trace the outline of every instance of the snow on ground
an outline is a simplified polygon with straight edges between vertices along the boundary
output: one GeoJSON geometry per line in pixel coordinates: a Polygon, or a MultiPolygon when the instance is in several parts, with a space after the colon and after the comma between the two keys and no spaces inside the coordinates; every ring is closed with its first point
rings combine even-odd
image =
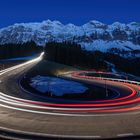
{"type": "Polygon", "coordinates": [[[31,81],[30,85],[37,90],[43,93],[50,92],[53,94],[55,94],[57,96],[62,96],[63,94],[78,93],[76,94],[80,93],[84,93],[88,88],[86,87],[82,84],[77,82],[66,80],[65,80],[61,78],[46,76],[42,76],[38,75],[38,76],[32,78],[31,81]]]}
{"type": "Polygon", "coordinates": [[[111,72],[113,73],[117,73],[117,72],[116,68],[114,64],[107,61],[103,61],[111,68],[111,72]]]}
{"type": "Polygon", "coordinates": [[[136,45],[129,41],[122,41],[116,40],[112,41],[96,40],[90,43],[84,43],[86,42],[80,43],[82,46],[84,48],[89,51],[96,51],[107,52],[111,49],[114,48],[118,48],[120,50],[130,51],[135,50],[139,50],[140,46],[138,45],[136,45]]]}
{"type": "Polygon", "coordinates": [[[114,64],[107,61],[103,61],[108,64],[108,65],[111,69],[111,72],[115,74],[117,73],[122,76],[134,81],[140,81],[140,76],[136,76],[132,74],[121,71],[117,69],[116,70],[116,66],[114,64]]]}

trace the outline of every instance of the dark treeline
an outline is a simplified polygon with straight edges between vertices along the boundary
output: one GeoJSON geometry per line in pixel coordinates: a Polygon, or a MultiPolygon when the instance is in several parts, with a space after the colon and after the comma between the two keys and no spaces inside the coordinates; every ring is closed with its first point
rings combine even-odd
{"type": "Polygon", "coordinates": [[[104,55],[104,59],[114,64],[115,64],[116,68],[124,72],[130,73],[135,75],[139,75],[140,77],[140,58],[127,58],[121,57],[118,55],[113,54],[109,53],[108,53],[104,55]]]}
{"type": "Polygon", "coordinates": [[[31,41],[32,42],[29,42],[21,44],[8,44],[0,45],[0,59],[4,59],[17,57],[21,57],[28,56],[41,52],[42,48],[42,47],[36,45],[35,43],[31,41]]]}
{"type": "Polygon", "coordinates": [[[68,42],[59,43],[53,42],[49,42],[51,43],[47,43],[44,50],[45,50],[46,54],[45,58],[48,60],[64,64],[72,66],[79,67],[99,69],[106,69],[106,64],[101,60],[100,56],[100,52],[89,52],[81,48],[81,46],[77,44],[68,42]]]}
{"type": "Polygon", "coordinates": [[[108,67],[106,63],[105,64],[105,60],[111,63],[115,64],[116,68],[122,71],[133,74],[138,75],[140,75],[140,58],[135,58],[135,57],[132,59],[122,57],[117,54],[110,52],[112,53],[103,53],[98,51],[90,52],[82,49],[81,46],[74,43],[65,42],[61,43],[52,42],[48,43],[47,42],[45,49],[46,54],[45,58],[48,60],[54,61],[60,63],[73,66],[91,69],[108,70],[108,67]]]}
{"type": "MultiPolygon", "coordinates": [[[[106,63],[105,64],[105,60],[114,64],[115,64],[116,68],[122,71],[130,73],[137,75],[140,75],[140,58],[139,58],[134,57],[133,59],[126,58],[119,56],[120,51],[119,53],[116,49],[115,52],[107,53],[103,53],[98,51],[90,52],[83,49],[82,49],[80,45],[73,43],[68,42],[58,43],[54,42],[50,42],[48,43],[47,43],[44,49],[45,53],[46,54],[44,58],[48,60],[64,64],[76,67],[79,67],[87,69],[107,70],[108,70],[108,67],[106,63]]],[[[5,59],[9,58],[20,57],[29,56],[34,54],[39,53],[43,50],[43,47],[37,45],[32,41],[30,42],[29,42],[21,44],[8,44],[0,45],[0,59],[5,59]]],[[[137,52],[133,53],[136,54],[137,52]]]]}

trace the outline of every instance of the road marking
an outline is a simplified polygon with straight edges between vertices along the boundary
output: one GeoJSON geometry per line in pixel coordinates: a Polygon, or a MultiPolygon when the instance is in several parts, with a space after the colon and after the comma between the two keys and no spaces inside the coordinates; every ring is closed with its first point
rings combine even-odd
{"type": "Polygon", "coordinates": [[[28,135],[41,136],[46,137],[59,138],[57,139],[61,138],[59,139],[64,138],[70,138],[68,139],[72,138],[77,139],[78,138],[79,139],[80,137],[81,140],[84,139],[90,139],[101,138],[101,136],[95,136],[97,135],[93,136],[95,135],[91,136],[93,135],[65,135],[53,134],[39,133],[31,132],[27,131],[29,132],[25,131],[19,130],[9,128],[1,127],[0,126],[0,130],[1,130],[12,133],[13,132],[19,134],[19,133],[24,135],[28,135]]]}
{"type": "MultiPolygon", "coordinates": [[[[101,138],[101,136],[93,136],[91,138],[101,138]]],[[[82,139],[82,136],[81,136],[82,139]]],[[[89,138],[90,138],[90,137],[89,138]]]]}
{"type": "Polygon", "coordinates": [[[135,134],[131,133],[122,133],[124,134],[120,134],[116,135],[119,137],[128,136],[133,136],[135,134]]]}

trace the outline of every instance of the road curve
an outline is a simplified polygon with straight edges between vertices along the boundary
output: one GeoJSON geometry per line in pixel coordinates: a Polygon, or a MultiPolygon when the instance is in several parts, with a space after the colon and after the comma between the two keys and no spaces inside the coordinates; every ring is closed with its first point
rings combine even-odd
{"type": "MultiPolygon", "coordinates": [[[[105,138],[118,138],[126,136],[136,136],[140,134],[140,126],[139,97],[138,93],[139,89],[139,86],[127,83],[123,84],[118,82],[118,84],[112,81],[107,81],[108,86],[113,86],[117,88],[120,92],[124,90],[131,94],[125,96],[120,99],[114,99],[114,101],[99,101],[96,103],[77,104],[61,104],[47,103],[43,101],[35,96],[31,96],[28,92],[23,91],[19,85],[18,81],[21,75],[23,75],[40,61],[42,56],[41,56],[33,60],[20,65],[18,65],[0,72],[0,81],[1,79],[0,88],[0,132],[2,131],[13,132],[15,137],[18,137],[21,133],[24,138],[29,137],[33,137],[37,139],[42,139],[47,137],[52,138],[80,138],[78,139],[86,138],[90,139],[105,138]]],[[[91,79],[87,82],[95,82],[102,85],[104,81],[91,79]]],[[[69,78],[73,78],[79,80],[83,80],[80,78],[66,76],[69,78]]]]}

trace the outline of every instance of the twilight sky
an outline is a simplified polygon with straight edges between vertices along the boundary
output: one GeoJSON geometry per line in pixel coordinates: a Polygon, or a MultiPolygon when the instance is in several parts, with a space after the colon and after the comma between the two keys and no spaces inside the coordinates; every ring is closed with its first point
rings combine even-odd
{"type": "Polygon", "coordinates": [[[133,21],[140,22],[140,0],[0,0],[0,28],[3,27],[7,26],[11,24],[23,22],[38,22],[49,19],[52,20],[58,20],[65,24],[70,22],[75,24],[77,25],[81,25],[89,21],[90,20],[97,20],[105,23],[110,24],[116,21],[118,21],[126,23],[133,21]]]}

